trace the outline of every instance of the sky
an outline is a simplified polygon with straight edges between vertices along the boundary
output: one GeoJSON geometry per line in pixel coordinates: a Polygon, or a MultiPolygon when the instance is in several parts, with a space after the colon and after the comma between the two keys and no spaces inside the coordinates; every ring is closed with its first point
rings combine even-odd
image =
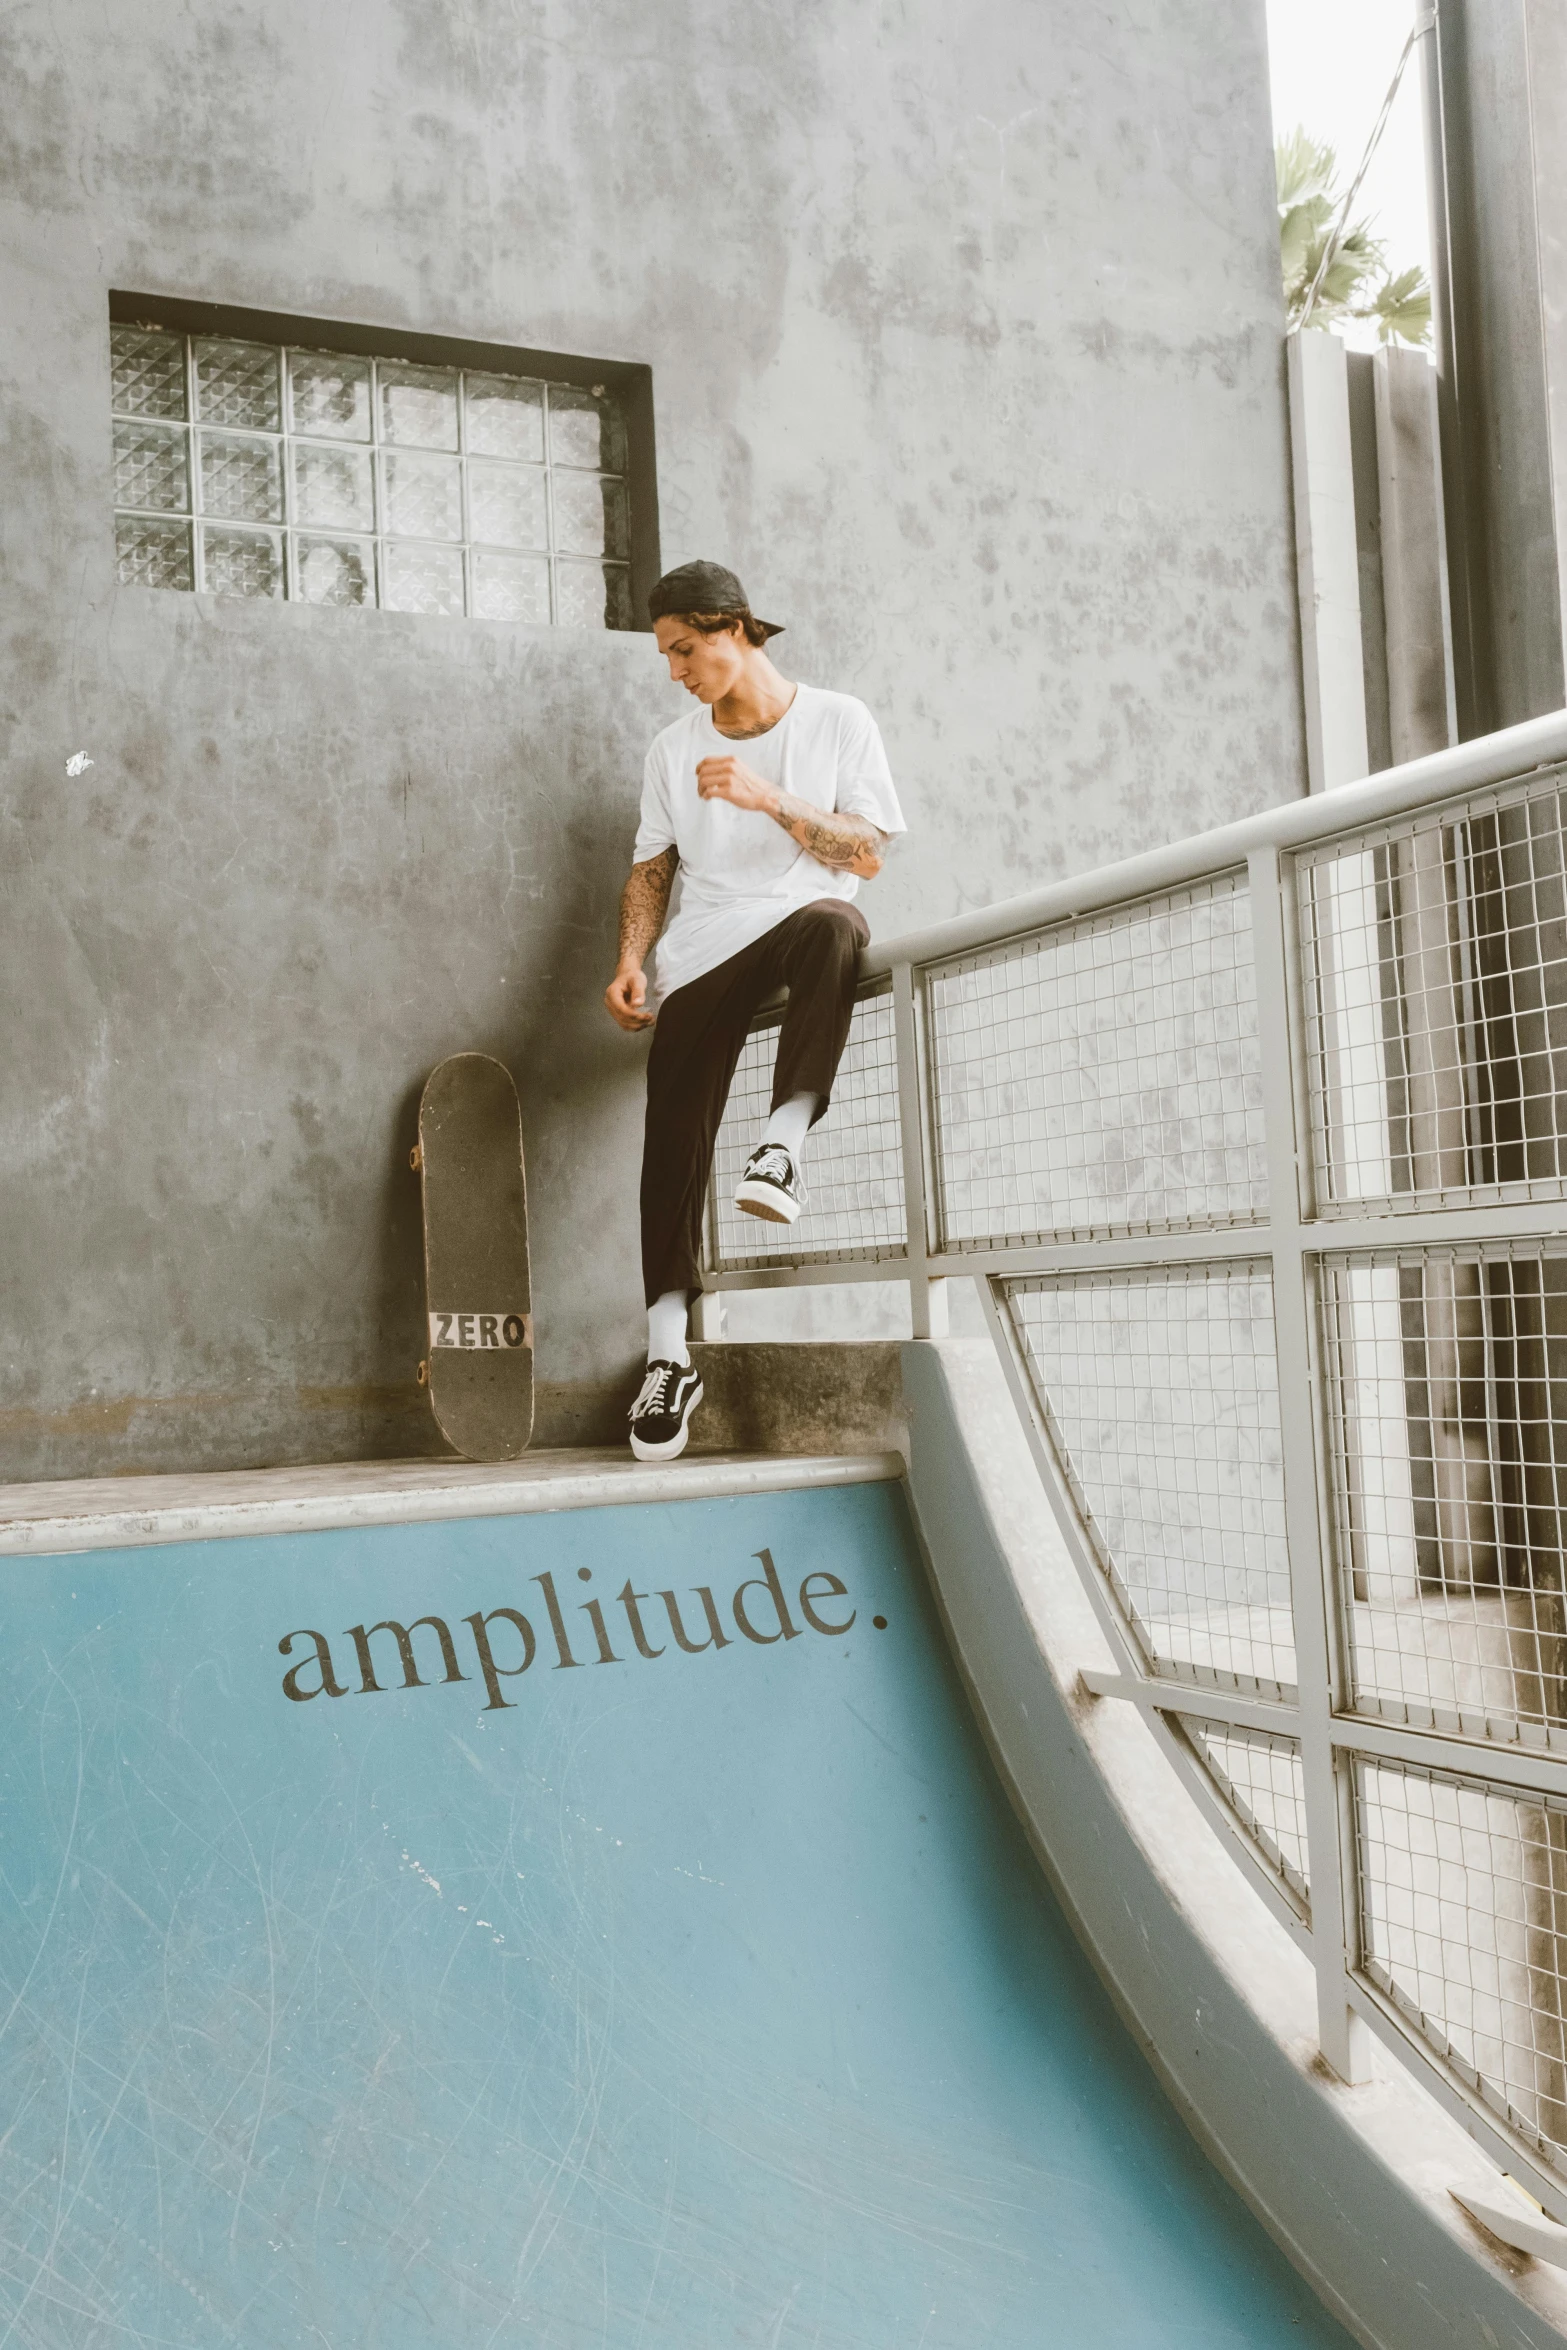
{"type": "MultiPolygon", "coordinates": [[[[1340,191],[1346,190],[1374,124],[1412,20],[1415,0],[1266,0],[1275,130],[1282,134],[1300,125],[1337,146],[1341,169],[1340,191]]],[[[1355,205],[1355,217],[1370,217],[1395,269],[1429,264],[1419,49],[1411,58],[1380,146],[1355,205]]],[[[1348,329],[1346,339],[1374,348],[1375,329],[1348,329]]]]}

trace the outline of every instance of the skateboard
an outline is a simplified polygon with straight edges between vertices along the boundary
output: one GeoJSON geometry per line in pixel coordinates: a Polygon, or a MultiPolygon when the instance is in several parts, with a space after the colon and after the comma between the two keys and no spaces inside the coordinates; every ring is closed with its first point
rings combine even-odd
{"type": "Polygon", "coordinates": [[[419,1367],[440,1431],[460,1454],[475,1461],[514,1460],[528,1448],[533,1426],[534,1366],[525,1179],[519,1102],[512,1076],[498,1060],[470,1051],[447,1058],[431,1073],[421,1094],[417,1144],[410,1157],[421,1178],[429,1352],[419,1367]]]}

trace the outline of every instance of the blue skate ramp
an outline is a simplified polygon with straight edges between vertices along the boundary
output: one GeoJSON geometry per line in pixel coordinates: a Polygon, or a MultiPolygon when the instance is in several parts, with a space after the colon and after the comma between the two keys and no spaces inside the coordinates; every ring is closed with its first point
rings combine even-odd
{"type": "Polygon", "coordinates": [[[1293,2350],[1348,2342],[1189,2139],[1120,2025],[1046,1889],[978,1742],[925,1588],[900,1487],[866,1487],[13,1561],[5,1568],[3,2094],[0,2342],[20,2350],[1134,2350],[1293,2350]]]}

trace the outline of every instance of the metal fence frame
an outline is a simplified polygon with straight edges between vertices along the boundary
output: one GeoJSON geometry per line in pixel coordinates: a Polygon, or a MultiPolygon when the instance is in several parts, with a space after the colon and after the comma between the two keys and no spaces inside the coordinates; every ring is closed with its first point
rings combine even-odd
{"type": "Polygon", "coordinates": [[[1317,1198],[1308,1079],[1307,1013],[1297,873],[1302,855],[1425,812],[1491,805],[1497,793],[1567,762],[1567,711],[869,949],[863,961],[864,992],[893,994],[898,1114],[908,1231],[898,1255],[811,1252],[811,1262],[791,1262],[785,1235],[772,1262],[722,1263],[711,1240],[704,1294],[822,1282],[907,1281],[916,1338],[943,1334],[948,1281],[973,1281],[1056,1516],[1119,1668],[1082,1676],[1094,1696],[1136,1704],[1253,1884],[1314,1966],[1321,2056],[1345,2080],[1367,2076],[1370,2034],[1395,2054],[1559,2220],[1567,2221],[1567,2171],[1431,2027],[1424,2030],[1365,1963],[1353,1807],[1355,1771],[1386,1761],[1527,1797],[1567,1799],[1567,1753],[1427,1728],[1354,1710],[1340,1572],[1334,1561],[1334,1465],[1326,1420],[1317,1299],[1319,1262],[1327,1255],[1557,1236],[1567,1230],[1567,1179],[1540,1196],[1368,1209],[1317,1198]],[[1267,1216],[1057,1236],[1023,1244],[943,1246],[929,1027],[932,978],[964,956],[1026,941],[1188,886],[1232,877],[1249,893],[1269,1207],[1267,1216]],[[1286,1537],[1297,1674],[1295,1698],[1283,1703],[1216,1673],[1197,1683],[1153,1671],[1103,1568],[1073,1498],[1007,1309],[1007,1283],[1028,1276],[1243,1264],[1261,1259],[1271,1266],[1286,1537]],[[1267,1850],[1267,1837],[1203,1766],[1182,1718],[1296,1743],[1304,1798],[1306,1879],[1267,1850]]]}

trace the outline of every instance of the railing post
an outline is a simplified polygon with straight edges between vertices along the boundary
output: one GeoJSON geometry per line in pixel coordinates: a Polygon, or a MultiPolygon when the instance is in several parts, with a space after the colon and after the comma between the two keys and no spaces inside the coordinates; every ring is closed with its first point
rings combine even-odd
{"type": "Polygon", "coordinates": [[[725,1335],[726,1317],[726,1304],[724,1292],[705,1289],[694,1298],[691,1312],[692,1335],[698,1342],[720,1342],[725,1335]]]}
{"type": "Polygon", "coordinates": [[[946,1335],[948,1323],[946,1282],[928,1274],[930,1224],[926,1182],[924,1094],[913,967],[907,962],[898,962],[892,973],[901,1152],[905,1197],[906,1241],[913,1337],[920,1340],[946,1335]]]}
{"type": "Polygon", "coordinates": [[[1312,1936],[1321,2054],[1346,2082],[1370,2077],[1370,2040],[1365,2024],[1349,2005],[1347,1971],[1354,1940],[1353,1844],[1346,1762],[1334,1748],[1330,1731],[1338,1681],[1337,1606],[1324,1544],[1321,1454],[1303,1218],[1311,1199],[1296,1078],[1304,1074],[1300,1028],[1292,1001],[1284,871],[1277,848],[1267,847],[1248,856],[1267,1165],[1285,1518],[1296,1646],[1312,1936]]]}

